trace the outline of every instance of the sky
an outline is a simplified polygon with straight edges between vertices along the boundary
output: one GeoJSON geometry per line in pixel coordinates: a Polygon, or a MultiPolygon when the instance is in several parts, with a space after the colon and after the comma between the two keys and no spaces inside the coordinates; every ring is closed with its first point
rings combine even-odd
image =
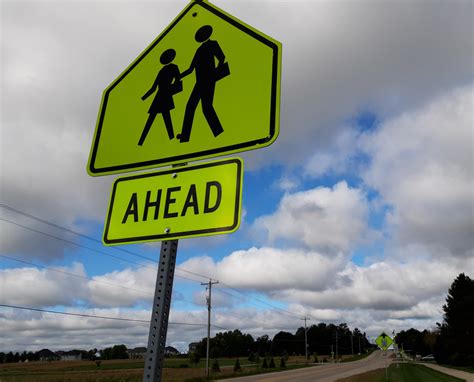
{"type": "MultiPolygon", "coordinates": [[[[309,318],[308,325],[326,322],[357,327],[373,339],[379,334],[411,328],[432,329],[442,320],[442,308],[450,284],[461,271],[474,278],[474,82],[473,2],[469,1],[352,1],[216,0],[212,3],[283,43],[280,136],[270,147],[238,154],[244,160],[243,207],[241,228],[233,234],[180,240],[167,343],[183,351],[207,334],[206,281],[219,280],[212,290],[212,332],[237,329],[257,337],[283,330],[293,332],[303,325],[302,317],[309,318]]],[[[0,351],[90,349],[125,343],[126,347],[146,346],[160,243],[106,247],[100,243],[112,184],[117,176],[89,177],[86,167],[103,90],[158,36],[189,2],[185,1],[51,0],[1,0],[0,175],[0,304],[77,314],[72,316],[0,306],[0,351]],[[130,319],[135,321],[110,320],[86,315],[130,319]]]]}

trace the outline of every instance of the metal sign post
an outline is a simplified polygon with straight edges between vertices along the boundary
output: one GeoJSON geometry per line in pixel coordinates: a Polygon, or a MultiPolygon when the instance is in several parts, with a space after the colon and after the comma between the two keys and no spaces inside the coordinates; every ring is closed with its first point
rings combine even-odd
{"type": "Polygon", "coordinates": [[[171,301],[174,274],[178,244],[178,240],[162,241],[160,254],[160,258],[157,276],[155,292],[153,302],[148,344],[143,377],[143,382],[161,382],[164,359],[168,323],[171,301]]]}

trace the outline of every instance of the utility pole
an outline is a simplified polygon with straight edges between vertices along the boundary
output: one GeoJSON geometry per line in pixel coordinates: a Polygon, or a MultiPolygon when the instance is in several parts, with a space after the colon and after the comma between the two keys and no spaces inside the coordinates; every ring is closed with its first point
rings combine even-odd
{"type": "Polygon", "coordinates": [[[338,332],[336,327],[336,360],[338,360],[338,332]]]}
{"type": "Polygon", "coordinates": [[[304,320],[305,324],[305,356],[306,364],[308,361],[308,352],[307,335],[307,325],[306,323],[308,319],[309,318],[305,317],[300,320],[304,320]]]}
{"type": "Polygon", "coordinates": [[[208,309],[208,323],[207,340],[206,361],[206,376],[209,377],[209,365],[210,343],[210,339],[211,307],[211,303],[212,285],[219,283],[216,281],[213,282],[210,278],[208,283],[201,283],[201,285],[205,285],[209,293],[206,297],[208,309]]]}

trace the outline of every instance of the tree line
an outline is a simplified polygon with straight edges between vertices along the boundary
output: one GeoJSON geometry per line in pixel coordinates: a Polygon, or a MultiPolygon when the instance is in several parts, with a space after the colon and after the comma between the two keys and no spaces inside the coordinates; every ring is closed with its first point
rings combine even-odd
{"type": "MultiPolygon", "coordinates": [[[[98,358],[107,360],[108,359],[124,359],[129,358],[126,345],[115,345],[113,346],[99,350],[96,348],[88,350],[73,350],[70,352],[80,353],[83,360],[94,360],[98,358]]],[[[46,349],[34,352],[30,351],[16,352],[0,352],[0,363],[15,363],[29,361],[39,361],[41,358],[41,353],[46,349]]]]}
{"type": "Polygon", "coordinates": [[[437,327],[433,330],[425,330],[421,331],[412,328],[397,334],[396,339],[397,344],[406,351],[414,354],[424,355],[433,354],[438,363],[456,366],[467,366],[474,367],[474,281],[461,272],[452,283],[447,295],[446,302],[443,306],[444,318],[442,323],[437,323],[437,327]]]}
{"type": "MultiPolygon", "coordinates": [[[[254,339],[250,334],[243,333],[239,330],[220,332],[210,339],[210,358],[229,357],[240,357],[266,356],[305,355],[305,328],[301,327],[294,333],[279,331],[272,339],[267,335],[263,335],[254,339]]],[[[367,339],[366,334],[356,328],[351,331],[345,323],[339,325],[321,323],[307,327],[307,335],[308,355],[330,355],[333,351],[335,356],[363,352],[373,347],[367,339]]],[[[198,357],[206,357],[207,338],[203,338],[197,345],[195,352],[198,357]]]]}

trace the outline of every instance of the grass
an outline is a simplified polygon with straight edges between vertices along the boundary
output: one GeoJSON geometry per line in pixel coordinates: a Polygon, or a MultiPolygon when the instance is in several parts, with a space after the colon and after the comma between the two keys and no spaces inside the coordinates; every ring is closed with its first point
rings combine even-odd
{"type": "MultiPolygon", "coordinates": [[[[396,364],[392,364],[388,369],[388,382],[460,382],[464,380],[450,376],[417,364],[408,364],[402,363],[398,369],[396,364]]],[[[385,369],[380,369],[346,378],[340,379],[336,382],[386,382],[385,369]]]]}
{"type": "MultiPolygon", "coordinates": [[[[103,360],[99,368],[94,361],[71,361],[39,362],[0,364],[0,382],[141,382],[143,373],[144,360],[103,360]]],[[[201,360],[197,365],[189,364],[188,358],[166,358],[163,374],[163,379],[169,382],[177,382],[192,381],[196,382],[205,381],[205,360],[201,360]]],[[[279,367],[272,369],[257,369],[255,364],[248,362],[246,358],[240,358],[242,372],[234,372],[233,367],[235,363],[235,358],[218,359],[221,372],[212,374],[211,379],[217,379],[279,371],[279,367]]],[[[286,370],[290,370],[296,368],[305,367],[304,357],[289,357],[286,370]]],[[[279,365],[279,358],[275,358],[275,363],[279,365]]],[[[214,362],[212,358],[210,365],[214,362]]]]}

